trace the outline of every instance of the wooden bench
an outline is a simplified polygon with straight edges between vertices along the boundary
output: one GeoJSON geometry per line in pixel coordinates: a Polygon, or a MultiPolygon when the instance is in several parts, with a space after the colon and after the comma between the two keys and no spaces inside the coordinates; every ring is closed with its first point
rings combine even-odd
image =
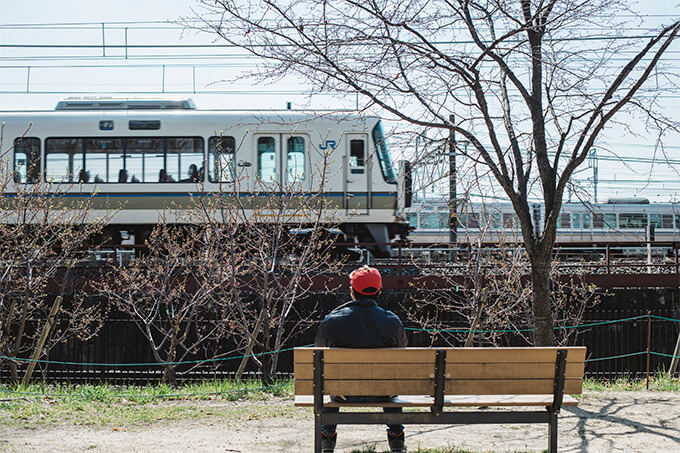
{"type": "Polygon", "coordinates": [[[296,348],[294,352],[295,406],[313,406],[315,417],[315,452],[321,452],[321,426],[329,424],[513,424],[547,423],[549,427],[549,452],[557,452],[557,416],[562,406],[576,406],[578,401],[568,394],[581,394],[586,347],[526,347],[522,348],[402,348],[380,349],[296,348]],[[399,395],[385,402],[369,403],[351,403],[332,401],[330,395],[376,396],[376,392],[382,395],[399,395]],[[405,411],[401,413],[383,413],[381,407],[429,408],[429,411],[405,411]],[[444,410],[456,407],[501,407],[496,410],[444,410]],[[324,414],[323,407],[342,407],[351,410],[324,414]],[[525,410],[508,410],[511,406],[523,407],[525,410]],[[351,411],[358,407],[374,410],[351,411]]]}

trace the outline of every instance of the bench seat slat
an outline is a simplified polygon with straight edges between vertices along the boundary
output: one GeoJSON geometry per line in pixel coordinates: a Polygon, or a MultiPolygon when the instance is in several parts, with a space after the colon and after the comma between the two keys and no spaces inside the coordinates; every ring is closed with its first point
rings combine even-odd
{"type": "MultiPolygon", "coordinates": [[[[294,353],[294,363],[313,363],[313,349],[324,349],[324,360],[325,364],[334,363],[433,363],[436,350],[447,350],[447,363],[505,363],[509,362],[530,363],[555,363],[557,347],[535,347],[533,348],[409,348],[365,349],[321,348],[295,348],[294,353]]],[[[569,362],[581,362],[585,361],[586,347],[559,347],[568,350],[569,362]]]]}
{"type": "MultiPolygon", "coordinates": [[[[324,381],[326,395],[354,395],[365,396],[376,395],[376,392],[385,392],[386,395],[430,395],[434,393],[434,380],[336,380],[328,379],[324,381]]],[[[295,380],[295,394],[313,394],[313,380],[295,380]]]]}
{"type": "MultiPolygon", "coordinates": [[[[552,394],[554,389],[554,379],[513,379],[503,380],[499,379],[479,380],[460,380],[452,379],[446,381],[446,393],[454,395],[471,394],[552,394]]],[[[570,394],[578,394],[582,393],[582,379],[565,379],[564,392],[570,394]]]]}
{"type": "MultiPolygon", "coordinates": [[[[330,364],[324,364],[324,371],[327,376],[333,376],[344,379],[391,379],[397,376],[408,376],[409,379],[430,379],[434,372],[434,364],[414,364],[410,363],[404,364],[382,364],[378,365],[372,364],[341,364],[334,363],[330,364]]],[[[296,364],[294,376],[296,380],[301,379],[313,379],[313,364],[296,364]]]]}
{"type": "Polygon", "coordinates": [[[302,363],[313,364],[313,350],[318,349],[324,349],[324,364],[337,363],[367,363],[371,364],[388,363],[420,363],[427,364],[434,363],[436,353],[436,349],[426,348],[394,348],[384,349],[380,348],[362,349],[322,348],[295,348],[294,353],[294,361],[296,365],[302,363]]]}
{"type": "MultiPolygon", "coordinates": [[[[548,406],[553,403],[553,395],[445,395],[444,406],[451,407],[472,407],[487,406],[491,407],[548,406]]],[[[429,396],[417,396],[411,395],[397,397],[385,402],[367,403],[340,403],[331,401],[330,396],[324,396],[324,405],[330,407],[413,407],[431,407],[433,403],[433,398],[429,396]]],[[[313,395],[296,395],[295,400],[295,406],[302,407],[313,407],[313,395]]],[[[569,395],[564,395],[562,406],[577,406],[579,401],[569,395]]]]}
{"type": "MultiPolygon", "coordinates": [[[[422,380],[379,380],[336,380],[328,377],[323,384],[325,384],[324,393],[331,395],[376,395],[376,391],[383,392],[388,395],[413,395],[434,394],[434,380],[430,379],[422,380]]],[[[446,393],[451,395],[468,394],[553,394],[554,379],[504,379],[467,380],[447,379],[446,384],[446,393]]],[[[313,380],[295,380],[295,394],[313,394],[313,380]]],[[[564,389],[565,393],[577,394],[582,392],[582,379],[566,379],[564,389]]]]}
{"type": "MultiPolygon", "coordinates": [[[[425,395],[409,395],[407,396],[400,396],[384,402],[366,403],[351,403],[337,402],[331,401],[331,396],[324,396],[324,406],[333,407],[431,407],[433,403],[433,398],[425,395]]],[[[295,395],[295,406],[313,406],[313,395],[295,395]]]]}
{"type": "MultiPolygon", "coordinates": [[[[555,363],[517,363],[497,364],[483,363],[473,364],[469,363],[459,364],[446,363],[446,369],[448,374],[457,379],[522,379],[537,378],[554,379],[555,363]]],[[[434,372],[434,364],[397,363],[369,364],[329,363],[324,366],[326,375],[344,379],[390,379],[396,376],[407,376],[411,379],[429,379],[434,372]]],[[[313,379],[313,366],[310,362],[295,365],[295,379],[313,379]]],[[[584,367],[582,363],[567,363],[565,377],[579,379],[583,376],[584,367]]]]}

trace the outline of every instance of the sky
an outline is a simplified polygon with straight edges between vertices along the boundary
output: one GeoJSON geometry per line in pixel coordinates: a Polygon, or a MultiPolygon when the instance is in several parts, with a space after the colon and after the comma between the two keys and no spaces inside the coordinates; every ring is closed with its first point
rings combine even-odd
{"type": "MultiPolygon", "coordinates": [[[[228,81],[259,62],[235,49],[222,46],[210,36],[180,29],[174,22],[183,17],[193,17],[198,4],[193,0],[118,0],[114,2],[94,0],[0,0],[0,110],[52,110],[60,98],[68,96],[107,95],[174,95],[192,97],[199,109],[284,109],[289,101],[293,108],[337,109],[353,107],[356,99],[329,94],[309,96],[304,86],[295,79],[256,83],[251,79],[228,81]]],[[[598,197],[601,202],[609,197],[645,197],[655,202],[680,201],[680,137],[670,137],[666,144],[669,157],[678,161],[678,171],[663,165],[650,166],[655,150],[650,143],[631,138],[615,130],[607,134],[597,151],[598,197]],[[606,150],[613,150],[626,161],[618,161],[606,150]]],[[[655,0],[639,2],[651,22],[668,20],[667,14],[680,14],[677,0],[655,0]]],[[[594,169],[593,165],[584,167],[575,177],[592,193],[594,169]]],[[[667,111],[680,115],[678,97],[668,97],[667,111]]],[[[670,53],[670,63],[680,69],[680,49],[670,53]]],[[[393,150],[393,160],[400,160],[399,150],[393,150]]]]}
{"type": "Polygon", "coordinates": [[[80,44],[81,48],[33,48],[29,47],[0,49],[0,109],[51,109],[62,97],[106,93],[138,95],[160,93],[190,95],[200,108],[242,108],[246,106],[268,108],[285,108],[287,102],[305,102],[299,94],[299,87],[284,83],[257,87],[245,82],[236,84],[221,82],[238,68],[252,66],[254,62],[233,49],[206,47],[213,44],[211,36],[187,31],[172,23],[183,17],[191,17],[197,4],[191,0],[118,0],[114,2],[70,0],[64,1],[45,1],[25,0],[21,2],[0,0],[3,14],[0,20],[0,44],[45,45],[80,44]],[[205,47],[183,47],[196,44],[205,47]],[[134,48],[141,45],[154,47],[134,48]]]}

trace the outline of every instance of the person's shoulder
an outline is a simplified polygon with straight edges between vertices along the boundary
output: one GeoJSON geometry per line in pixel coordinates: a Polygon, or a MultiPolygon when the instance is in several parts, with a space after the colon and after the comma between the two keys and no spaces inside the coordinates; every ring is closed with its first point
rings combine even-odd
{"type": "Polygon", "coordinates": [[[384,309],[381,308],[386,318],[391,320],[394,322],[401,324],[401,320],[399,316],[397,314],[390,310],[384,309]]]}
{"type": "Polygon", "coordinates": [[[324,317],[324,321],[344,316],[348,313],[349,307],[351,305],[351,301],[336,307],[331,311],[324,317]]]}

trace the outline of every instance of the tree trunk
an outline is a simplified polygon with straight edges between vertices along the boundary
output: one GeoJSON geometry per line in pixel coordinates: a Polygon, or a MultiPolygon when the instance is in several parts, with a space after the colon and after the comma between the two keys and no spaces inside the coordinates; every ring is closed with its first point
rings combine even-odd
{"type": "Polygon", "coordinates": [[[10,382],[13,384],[18,384],[19,380],[18,375],[18,370],[17,363],[13,361],[9,361],[10,375],[10,382]]]}
{"type": "Polygon", "coordinates": [[[165,383],[169,384],[173,386],[177,384],[177,375],[174,369],[174,365],[164,365],[164,371],[162,379],[162,382],[165,383]]]}
{"type": "Polygon", "coordinates": [[[555,342],[551,309],[551,282],[550,278],[551,262],[551,250],[546,251],[539,251],[530,256],[531,263],[532,283],[532,305],[534,324],[534,346],[553,346],[555,342]]]}
{"type": "Polygon", "coordinates": [[[261,378],[263,385],[268,386],[272,385],[274,382],[274,376],[271,369],[271,355],[264,355],[262,358],[262,365],[260,368],[261,378]]]}

